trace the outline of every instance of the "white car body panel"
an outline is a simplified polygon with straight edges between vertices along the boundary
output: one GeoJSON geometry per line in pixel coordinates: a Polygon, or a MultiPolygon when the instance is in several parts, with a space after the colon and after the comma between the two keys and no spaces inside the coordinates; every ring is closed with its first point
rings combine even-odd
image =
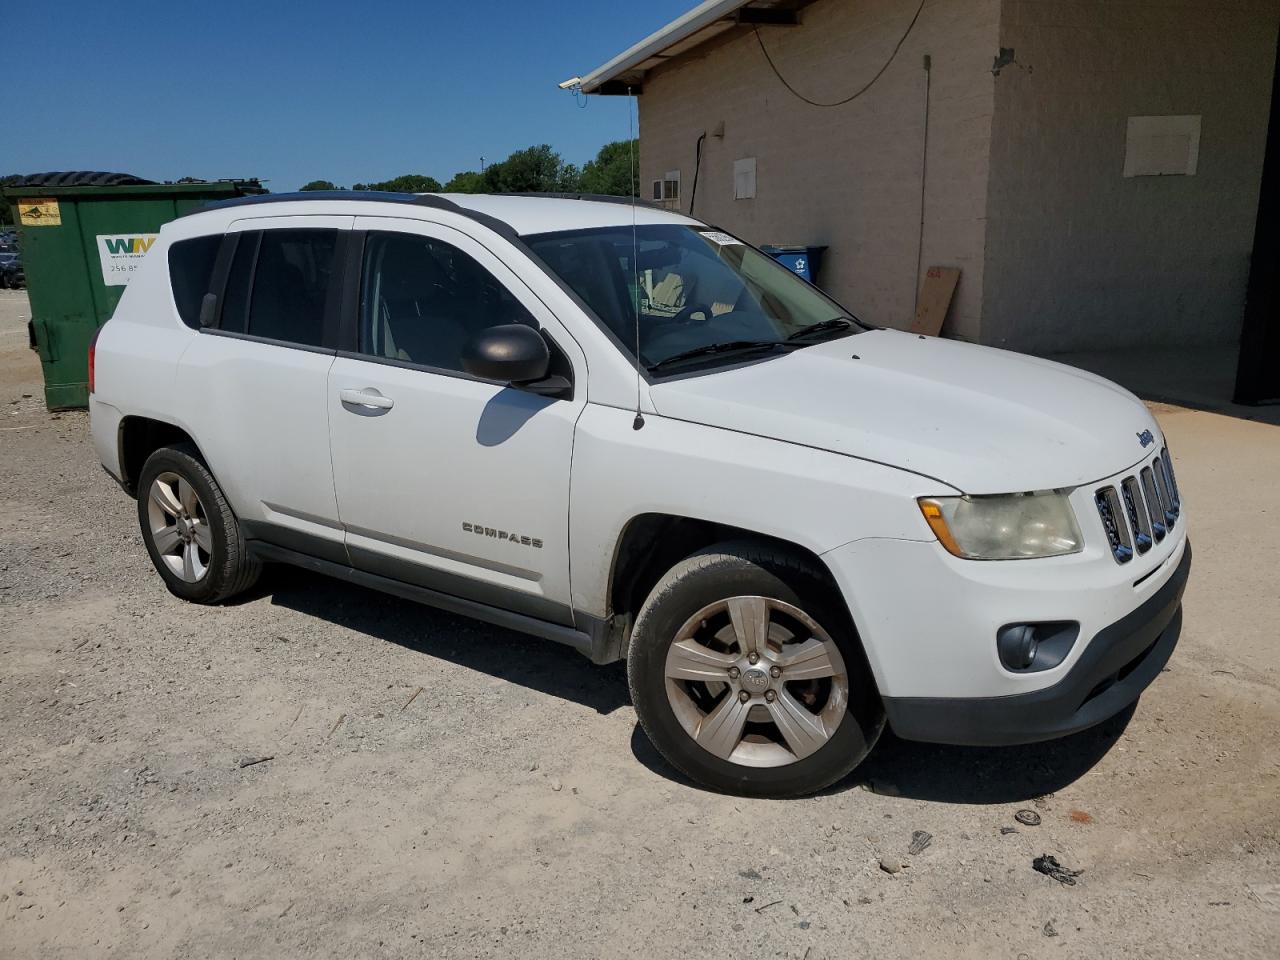
{"type": "Polygon", "coordinates": [[[914,497],[956,491],[888,467],[772,439],[651,416],[639,432],[632,429],[633,412],[591,405],[579,421],[573,468],[573,496],[570,516],[575,608],[597,615],[605,615],[615,547],[630,520],[645,514],[668,514],[732,526],[799,544],[817,555],[864,536],[936,542],[914,502],[914,497]]]}
{"type": "MultiPolygon", "coordinates": [[[[569,357],[580,385],[573,400],[554,400],[467,377],[347,355],[337,357],[329,376],[328,407],[332,433],[332,453],[339,508],[351,550],[365,550],[453,577],[466,577],[563,607],[565,615],[547,619],[569,619],[569,480],[576,420],[586,405],[586,362],[580,349],[556,318],[500,260],[466,234],[442,225],[383,218],[358,218],[357,229],[404,232],[441,239],[475,258],[525,306],[569,357]],[[341,401],[343,390],[376,391],[395,405],[380,411],[341,401]]],[[[419,583],[432,584],[425,569],[419,583]]]]}
{"type": "Polygon", "coordinates": [[[817,345],[765,363],[657,384],[652,389],[653,404],[665,416],[782,439],[885,464],[936,478],[971,495],[1070,488],[1102,478],[1143,458],[1137,434],[1159,428],[1147,408],[1128,392],[1065,366],[964,343],[883,330],[817,345]]]}
{"type": "Polygon", "coordinates": [[[327,377],[335,358],[330,354],[296,349],[246,338],[196,334],[179,364],[185,397],[173,406],[183,421],[200,425],[193,435],[240,519],[272,523],[339,542],[342,538],[331,464],[327,402],[327,377]],[[210,408],[219,411],[215,418],[203,414],[210,408]]]}
{"type": "Polygon", "coordinates": [[[119,459],[119,427],[123,415],[140,416],[176,424],[190,434],[190,424],[179,422],[180,415],[175,411],[177,362],[195,334],[179,320],[167,275],[167,251],[173,240],[163,231],[125,289],[112,321],[101,327],[96,342],[96,392],[90,396],[91,434],[101,462],[115,478],[121,479],[119,459]]]}

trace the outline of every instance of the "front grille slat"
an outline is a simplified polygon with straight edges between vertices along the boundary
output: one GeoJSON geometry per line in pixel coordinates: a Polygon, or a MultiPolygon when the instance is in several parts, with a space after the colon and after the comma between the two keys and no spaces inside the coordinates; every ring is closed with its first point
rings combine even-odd
{"type": "Polygon", "coordinates": [[[1115,487],[1107,486],[1096,491],[1095,500],[1114,557],[1118,563],[1126,563],[1133,559],[1134,552],[1128,526],[1122,515],[1120,502],[1115,487]]]}
{"type": "Polygon", "coordinates": [[[1163,540],[1167,532],[1162,511],[1155,487],[1153,473],[1150,467],[1144,467],[1141,471],[1141,484],[1145,497],[1149,517],[1155,539],[1157,543],[1163,540]]]}
{"type": "Polygon", "coordinates": [[[1133,535],[1136,550],[1140,554],[1144,554],[1150,550],[1154,544],[1149,515],[1143,502],[1137,478],[1130,476],[1121,483],[1121,493],[1126,513],[1133,535]]]}
{"type": "Polygon", "coordinates": [[[1156,457],[1152,464],[1157,494],[1164,519],[1167,528],[1172,528],[1177,518],[1167,487],[1167,481],[1162,458],[1156,457]]]}
{"type": "Polygon", "coordinates": [[[1162,451],[1161,459],[1171,508],[1175,518],[1180,514],[1180,494],[1178,490],[1172,462],[1167,446],[1162,451]]]}

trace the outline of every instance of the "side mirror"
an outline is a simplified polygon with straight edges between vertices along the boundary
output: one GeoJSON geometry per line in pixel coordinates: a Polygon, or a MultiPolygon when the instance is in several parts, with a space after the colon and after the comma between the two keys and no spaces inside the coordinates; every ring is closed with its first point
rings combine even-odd
{"type": "Polygon", "coordinates": [[[518,384],[542,380],[547,377],[550,364],[550,353],[547,343],[536,329],[522,324],[508,324],[488,328],[475,337],[465,348],[462,355],[462,365],[467,372],[475,376],[507,383],[518,384]]]}

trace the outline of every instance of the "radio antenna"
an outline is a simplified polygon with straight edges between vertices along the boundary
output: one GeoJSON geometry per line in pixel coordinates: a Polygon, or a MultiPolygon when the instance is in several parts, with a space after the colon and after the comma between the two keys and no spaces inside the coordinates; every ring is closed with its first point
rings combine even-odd
{"type": "Polygon", "coordinates": [[[636,411],[632,429],[638,431],[644,427],[645,423],[641,408],[641,393],[640,308],[640,273],[638,263],[638,233],[637,220],[638,198],[638,178],[635,151],[635,111],[637,104],[631,87],[628,87],[629,146],[631,175],[632,238],[633,252],[632,258],[633,274],[633,311],[635,331],[636,411]]]}

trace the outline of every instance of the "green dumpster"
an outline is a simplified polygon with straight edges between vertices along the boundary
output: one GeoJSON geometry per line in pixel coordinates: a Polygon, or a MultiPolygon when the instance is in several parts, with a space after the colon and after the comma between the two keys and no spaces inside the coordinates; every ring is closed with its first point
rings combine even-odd
{"type": "Polygon", "coordinates": [[[265,191],[255,179],[205,182],[155,183],[124,174],[86,173],[35,174],[5,186],[3,191],[16,211],[31,309],[30,336],[43,364],[46,406],[51,410],[88,406],[87,351],[94,332],[111,316],[137,264],[150,248],[161,225],[212,201],[265,191]]]}

